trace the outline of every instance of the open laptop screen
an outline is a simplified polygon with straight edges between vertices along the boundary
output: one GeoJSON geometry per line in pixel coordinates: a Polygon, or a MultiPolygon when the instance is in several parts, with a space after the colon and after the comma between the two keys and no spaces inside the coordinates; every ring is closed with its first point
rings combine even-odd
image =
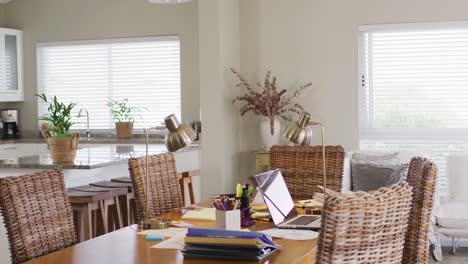
{"type": "Polygon", "coordinates": [[[258,186],[266,204],[273,220],[276,225],[282,222],[286,219],[297,214],[293,201],[283,177],[279,169],[271,171],[256,175],[255,178],[258,186]]]}

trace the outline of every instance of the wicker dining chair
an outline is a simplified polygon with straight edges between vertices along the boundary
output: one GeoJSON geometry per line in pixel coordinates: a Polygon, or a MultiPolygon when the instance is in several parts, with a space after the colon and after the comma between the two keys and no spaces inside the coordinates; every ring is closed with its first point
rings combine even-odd
{"type": "Polygon", "coordinates": [[[411,187],[407,182],[403,182],[371,192],[358,192],[340,195],[328,196],[324,205],[316,259],[316,263],[338,263],[343,264],[366,263],[384,263],[388,264],[395,263],[401,263],[405,235],[411,203],[412,195],[411,187]]]}
{"type": "Polygon", "coordinates": [[[183,207],[182,196],[176,170],[174,155],[171,153],[152,155],[148,157],[148,188],[146,188],[146,157],[133,158],[129,159],[129,169],[133,187],[137,212],[137,221],[141,222],[145,217],[152,218],[171,211],[177,208],[183,207]]]}
{"type": "Polygon", "coordinates": [[[68,196],[65,188],[63,171],[58,170],[51,170],[28,175],[8,177],[0,179],[0,207],[4,220],[8,236],[12,261],[14,264],[23,262],[73,245],[77,243],[77,239],[73,221],[73,216],[68,196]]]}
{"type": "Polygon", "coordinates": [[[437,169],[435,163],[425,158],[416,157],[411,160],[408,171],[407,178],[407,182],[413,187],[413,197],[412,208],[410,212],[410,216],[408,222],[408,227],[405,240],[403,259],[403,263],[408,264],[416,263],[421,264],[428,263],[429,251],[429,232],[436,189],[437,187],[437,169]]]}
{"type": "MultiPolygon", "coordinates": [[[[314,193],[323,191],[318,186],[323,186],[323,173],[322,150],[322,146],[282,146],[276,145],[271,148],[270,165],[271,169],[280,169],[293,199],[311,199],[314,193]]],[[[326,170],[326,187],[341,193],[345,153],[343,146],[326,146],[325,150],[326,170]]]]}

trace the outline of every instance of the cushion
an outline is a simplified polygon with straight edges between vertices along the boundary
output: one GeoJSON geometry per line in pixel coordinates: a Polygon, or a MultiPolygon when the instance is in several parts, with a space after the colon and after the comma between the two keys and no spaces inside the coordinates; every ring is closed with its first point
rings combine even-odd
{"type": "Polygon", "coordinates": [[[379,165],[359,163],[352,163],[352,175],[353,191],[373,191],[378,189],[382,187],[386,187],[392,185],[401,181],[406,178],[406,171],[408,167],[408,164],[396,165],[379,165]]]}
{"type": "Polygon", "coordinates": [[[355,153],[352,155],[351,162],[354,163],[366,164],[381,165],[398,165],[399,163],[399,153],[397,152],[395,153],[388,154],[382,155],[371,155],[359,153],[355,153]]]}
{"type": "Polygon", "coordinates": [[[455,201],[468,201],[468,193],[467,189],[468,183],[468,156],[465,152],[465,154],[450,155],[447,160],[447,174],[448,178],[449,192],[450,200],[455,201]]]}
{"type": "Polygon", "coordinates": [[[351,160],[352,182],[352,191],[373,191],[383,187],[397,183],[403,179],[404,179],[407,166],[400,167],[399,162],[399,154],[397,151],[396,153],[384,154],[385,155],[379,154],[371,155],[373,154],[353,153],[351,160]]]}
{"type": "Polygon", "coordinates": [[[446,228],[455,229],[468,229],[468,203],[464,202],[453,202],[444,204],[436,214],[437,223],[441,226],[446,228]]]}
{"type": "Polygon", "coordinates": [[[439,232],[444,235],[450,237],[467,238],[468,238],[468,230],[466,229],[453,229],[441,227],[439,227],[439,232]]]}

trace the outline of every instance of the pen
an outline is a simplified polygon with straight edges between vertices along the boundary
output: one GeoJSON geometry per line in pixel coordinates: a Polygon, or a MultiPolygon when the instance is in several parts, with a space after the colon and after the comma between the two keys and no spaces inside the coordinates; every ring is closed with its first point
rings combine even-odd
{"type": "Polygon", "coordinates": [[[253,190],[253,186],[250,186],[248,189],[248,196],[250,197],[252,194],[253,190]]]}
{"type": "Polygon", "coordinates": [[[236,187],[236,197],[241,197],[242,193],[242,187],[240,183],[238,183],[236,187]]]}

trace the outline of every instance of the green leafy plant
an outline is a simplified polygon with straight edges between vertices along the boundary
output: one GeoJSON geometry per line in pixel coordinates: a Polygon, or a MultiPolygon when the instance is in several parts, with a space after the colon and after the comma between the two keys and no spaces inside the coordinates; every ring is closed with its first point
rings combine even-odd
{"type": "Polygon", "coordinates": [[[52,137],[59,138],[65,138],[70,137],[69,129],[76,123],[71,120],[76,116],[72,116],[72,111],[76,104],[74,103],[65,104],[65,103],[58,101],[57,96],[49,97],[49,98],[44,94],[37,94],[35,95],[48,105],[48,114],[38,118],[41,120],[49,122],[49,129],[51,133],[52,137]]]}
{"type": "Polygon", "coordinates": [[[107,104],[113,116],[114,121],[117,122],[133,122],[134,118],[135,112],[140,110],[136,107],[132,107],[128,105],[128,99],[126,98],[120,101],[112,98],[109,98],[108,102],[107,104]]]}

